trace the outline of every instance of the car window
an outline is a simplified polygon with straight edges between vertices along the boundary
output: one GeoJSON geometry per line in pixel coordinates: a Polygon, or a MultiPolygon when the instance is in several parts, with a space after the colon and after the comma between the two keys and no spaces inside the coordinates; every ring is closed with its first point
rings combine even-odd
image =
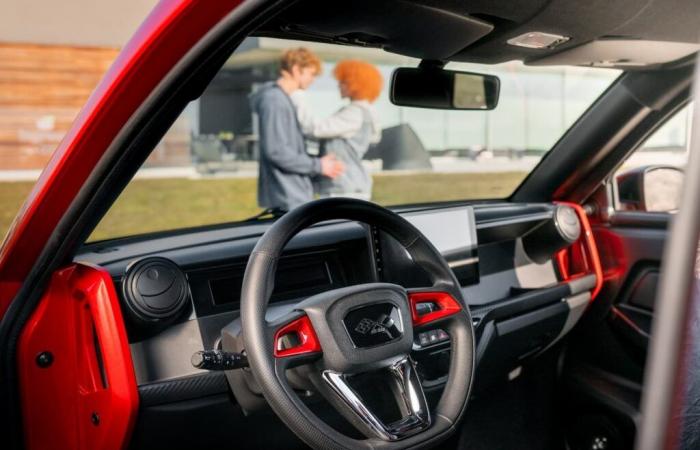
{"type": "MultiPolygon", "coordinates": [[[[80,109],[118,53],[118,49],[102,47],[51,45],[37,45],[29,43],[7,41],[0,44],[0,94],[0,242],[5,235],[12,221],[30,192],[52,153],[61,141],[80,109]]],[[[127,33],[131,25],[135,27],[139,24],[130,24],[124,28],[127,33]]]]}
{"type": "Polygon", "coordinates": [[[201,97],[188,105],[90,237],[91,241],[149,232],[243,220],[271,207],[285,209],[318,196],[352,196],[387,205],[508,197],[566,130],[620,74],[618,70],[565,67],[529,67],[517,62],[494,65],[451,63],[446,68],[495,75],[500,78],[500,101],[493,111],[455,111],[400,107],[390,103],[388,92],[392,71],[398,67],[415,67],[419,61],[379,50],[251,37],[242,44],[215,77],[201,97]],[[302,46],[319,58],[321,72],[307,88],[284,94],[277,83],[283,55],[302,46]],[[333,179],[321,174],[320,157],[327,155],[340,162],[342,173],[333,179]],[[295,130],[298,126],[304,136],[302,145],[295,130]],[[286,114],[292,106],[296,119],[286,114]]]}
{"type": "Polygon", "coordinates": [[[616,193],[615,206],[618,211],[635,211],[661,213],[671,213],[677,210],[684,175],[683,171],[688,159],[689,134],[692,121],[692,103],[679,110],[645,140],[625,161],[614,174],[613,181],[616,193]]]}

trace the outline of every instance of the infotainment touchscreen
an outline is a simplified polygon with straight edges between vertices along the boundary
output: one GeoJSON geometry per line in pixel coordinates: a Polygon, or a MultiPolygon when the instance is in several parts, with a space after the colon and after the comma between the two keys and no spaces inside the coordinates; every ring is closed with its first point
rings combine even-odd
{"type": "Polygon", "coordinates": [[[476,228],[473,207],[461,207],[406,213],[401,215],[422,232],[443,255],[462,285],[478,283],[479,278],[476,228]]]}

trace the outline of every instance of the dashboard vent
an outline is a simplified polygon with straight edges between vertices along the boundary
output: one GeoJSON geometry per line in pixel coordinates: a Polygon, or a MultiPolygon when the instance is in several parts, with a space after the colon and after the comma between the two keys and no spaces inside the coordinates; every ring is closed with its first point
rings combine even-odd
{"type": "Polygon", "coordinates": [[[129,317],[139,324],[166,323],[180,315],[183,311],[189,298],[189,288],[186,276],[179,266],[169,259],[158,257],[149,257],[137,261],[129,265],[122,280],[122,292],[125,303],[129,310],[129,317]]]}

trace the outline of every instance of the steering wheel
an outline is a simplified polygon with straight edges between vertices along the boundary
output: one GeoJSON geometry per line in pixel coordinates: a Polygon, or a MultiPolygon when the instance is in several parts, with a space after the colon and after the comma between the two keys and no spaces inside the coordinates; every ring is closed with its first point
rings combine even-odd
{"type": "Polygon", "coordinates": [[[260,239],[250,255],[243,280],[240,312],[243,338],[250,368],[265,398],[280,419],[307,444],[316,449],[387,449],[421,448],[434,445],[452,433],[465,410],[473,378],[474,362],[474,338],[472,322],[455,276],[438,250],[411,224],[395,213],[369,202],[344,198],[315,200],[292,210],[275,222],[260,239]],[[313,296],[299,303],[291,313],[271,321],[266,320],[266,310],[274,286],[275,272],[283,248],[295,234],[313,224],[332,219],[348,219],[376,226],[396,239],[429,276],[432,286],[418,289],[407,289],[390,283],[370,283],[336,289],[313,296]],[[450,336],[452,348],[447,383],[437,406],[430,411],[411,355],[415,331],[439,325],[450,336]],[[304,404],[290,385],[285,372],[299,366],[322,395],[367,438],[359,439],[343,434],[325,423],[304,404]],[[351,384],[353,377],[366,372],[383,373],[394,394],[402,419],[385,424],[351,384]]]}

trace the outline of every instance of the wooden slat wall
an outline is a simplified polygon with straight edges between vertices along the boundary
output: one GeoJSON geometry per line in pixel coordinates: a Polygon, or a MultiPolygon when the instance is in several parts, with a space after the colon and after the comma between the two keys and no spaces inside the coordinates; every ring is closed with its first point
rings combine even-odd
{"type": "Polygon", "coordinates": [[[0,44],[0,169],[38,169],[44,166],[53,150],[65,134],[77,113],[117,54],[119,50],[108,48],[81,48],[54,46],[0,44]]]}
{"type": "MultiPolygon", "coordinates": [[[[43,168],[51,154],[67,131],[78,112],[118,53],[118,49],[14,44],[0,44],[0,170],[37,169],[43,168]]],[[[189,135],[180,127],[180,132],[163,142],[157,156],[158,164],[177,165],[189,162],[189,135]]]]}

